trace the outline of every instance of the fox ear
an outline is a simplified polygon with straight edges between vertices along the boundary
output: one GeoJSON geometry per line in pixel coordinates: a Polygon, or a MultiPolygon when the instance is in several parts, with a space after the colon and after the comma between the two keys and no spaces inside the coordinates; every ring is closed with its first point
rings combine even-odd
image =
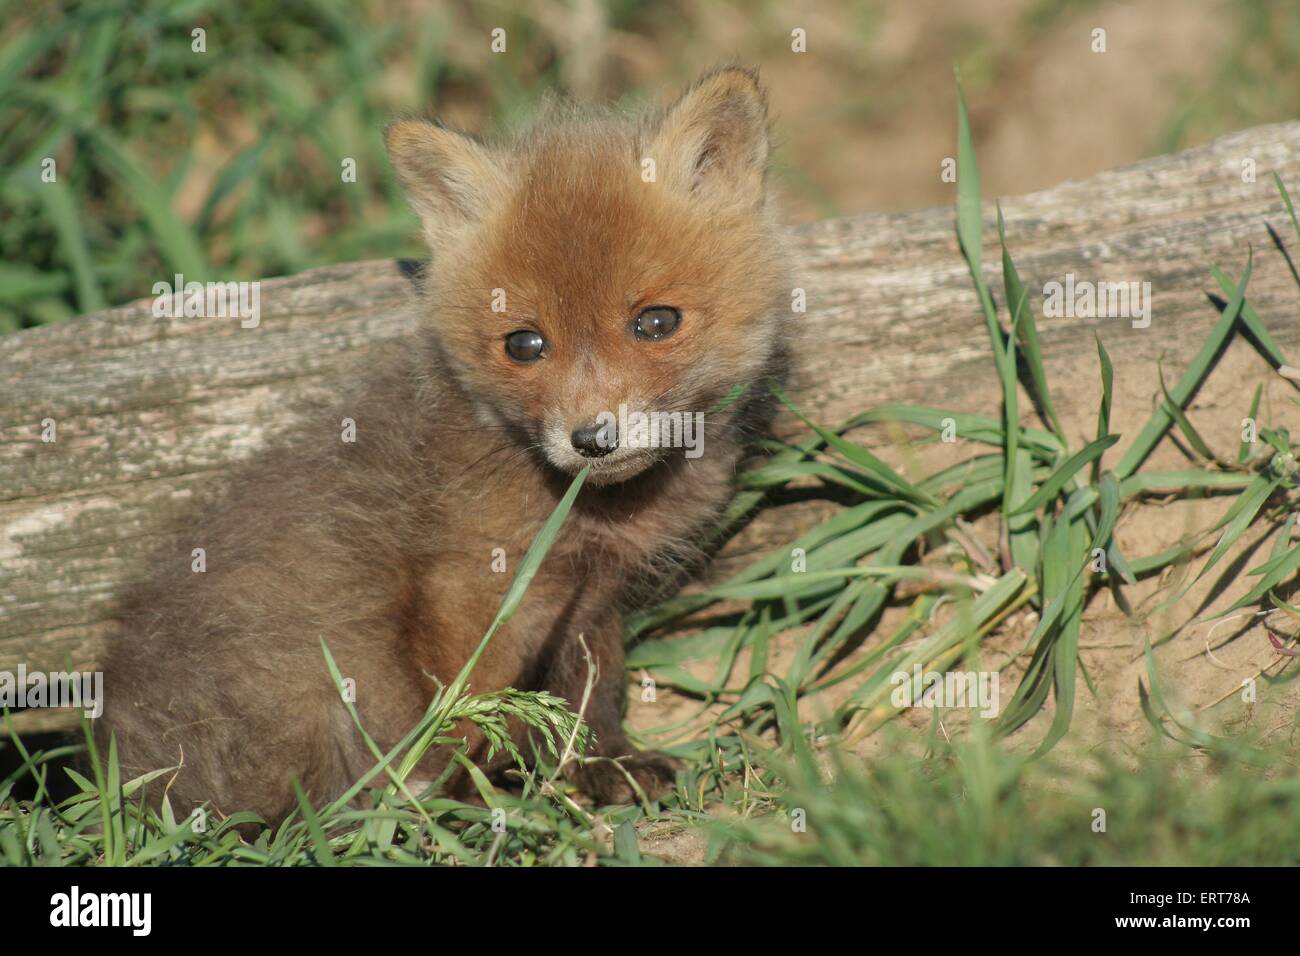
{"type": "Polygon", "coordinates": [[[420,219],[430,247],[436,247],[444,236],[458,227],[480,219],[493,196],[502,187],[503,175],[497,159],[488,148],[465,134],[426,120],[404,119],[389,124],[385,131],[385,142],[389,156],[410,203],[420,219]]]}
{"type": "Polygon", "coordinates": [[[762,204],[769,151],[766,95],[754,71],[732,67],[715,72],[700,79],[664,114],[650,140],[649,156],[655,160],[667,184],[692,193],[758,205],[762,204]]]}

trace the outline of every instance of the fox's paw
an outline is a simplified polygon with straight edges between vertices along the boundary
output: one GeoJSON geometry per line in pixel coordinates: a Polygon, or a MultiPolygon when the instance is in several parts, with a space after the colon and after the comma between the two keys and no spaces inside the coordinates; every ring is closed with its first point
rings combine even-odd
{"type": "Polygon", "coordinates": [[[656,800],[673,789],[677,770],[681,765],[680,761],[663,753],[644,750],[616,758],[606,757],[589,758],[576,773],[575,781],[580,789],[600,805],[628,804],[636,802],[642,797],[637,788],[650,800],[656,800]]]}

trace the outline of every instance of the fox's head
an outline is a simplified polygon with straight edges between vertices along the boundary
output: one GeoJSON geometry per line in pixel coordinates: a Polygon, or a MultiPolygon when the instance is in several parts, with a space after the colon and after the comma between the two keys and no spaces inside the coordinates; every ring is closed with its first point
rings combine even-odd
{"type": "Polygon", "coordinates": [[[427,278],[427,330],[486,427],[502,430],[566,474],[590,465],[592,483],[621,482],[684,449],[663,447],[669,424],[705,420],[704,455],[710,439],[723,436],[735,408],[718,409],[738,385],[757,390],[778,359],[791,306],[786,257],[768,207],[765,183],[769,152],[765,95],[752,71],[727,69],[703,77],[663,114],[638,121],[555,108],[528,133],[511,143],[489,144],[423,120],[400,120],[385,132],[388,150],[433,254],[427,278]],[[657,448],[627,426],[638,414],[663,416],[657,448]]]}

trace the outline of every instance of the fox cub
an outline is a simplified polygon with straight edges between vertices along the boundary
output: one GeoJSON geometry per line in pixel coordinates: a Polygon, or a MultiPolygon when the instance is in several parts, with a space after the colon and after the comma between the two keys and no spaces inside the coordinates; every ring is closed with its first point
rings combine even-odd
{"type": "MultiPolygon", "coordinates": [[[[453,679],[487,630],[529,543],[582,468],[590,475],[515,616],[494,637],[471,677],[471,690],[548,690],[578,708],[588,676],[587,645],[598,675],[584,714],[596,739],[591,759],[575,769],[575,783],[593,799],[610,804],[631,798],[628,775],[654,796],[673,786],[674,760],[632,748],[621,727],[625,696],[621,610],[699,559],[701,538],[731,496],[734,470],[748,441],[771,417],[763,381],[784,374],[790,313],[787,257],[767,199],[768,132],[765,94],[753,72],[730,67],[703,77],[661,114],[633,120],[610,113],[553,105],[525,135],[491,144],[423,120],[399,120],[386,129],[386,148],[432,253],[420,284],[418,333],[371,368],[330,414],[304,417],[287,441],[252,463],[194,523],[184,541],[124,603],[122,634],[106,660],[106,709],[96,728],[101,749],[113,733],[127,774],[180,765],[167,792],[178,813],[205,803],[222,814],[248,809],[275,823],[293,811],[295,779],[315,802],[336,798],[375,763],[326,669],[321,639],[355,687],[355,705],[365,730],[387,751],[420,720],[437,686],[453,679]],[[704,422],[693,450],[637,439],[627,425],[639,412],[704,422]],[[205,548],[206,573],[193,573],[189,552],[205,548]],[[355,421],[355,441],[339,440],[342,417],[355,421]]],[[[446,747],[431,749],[415,776],[434,780],[451,759],[446,747]]],[[[486,741],[470,726],[459,728],[476,763],[486,759],[486,741]]],[[[448,786],[465,790],[464,773],[448,786]]]]}

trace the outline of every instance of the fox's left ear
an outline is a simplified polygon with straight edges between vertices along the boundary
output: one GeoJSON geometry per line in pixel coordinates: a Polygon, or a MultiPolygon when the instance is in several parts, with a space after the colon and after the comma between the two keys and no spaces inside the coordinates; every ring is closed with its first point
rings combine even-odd
{"type": "Polygon", "coordinates": [[[766,96],[755,71],[732,67],[719,70],[700,79],[665,113],[650,138],[648,156],[654,159],[660,176],[670,185],[699,195],[757,205],[763,203],[769,151],[766,96]]]}

